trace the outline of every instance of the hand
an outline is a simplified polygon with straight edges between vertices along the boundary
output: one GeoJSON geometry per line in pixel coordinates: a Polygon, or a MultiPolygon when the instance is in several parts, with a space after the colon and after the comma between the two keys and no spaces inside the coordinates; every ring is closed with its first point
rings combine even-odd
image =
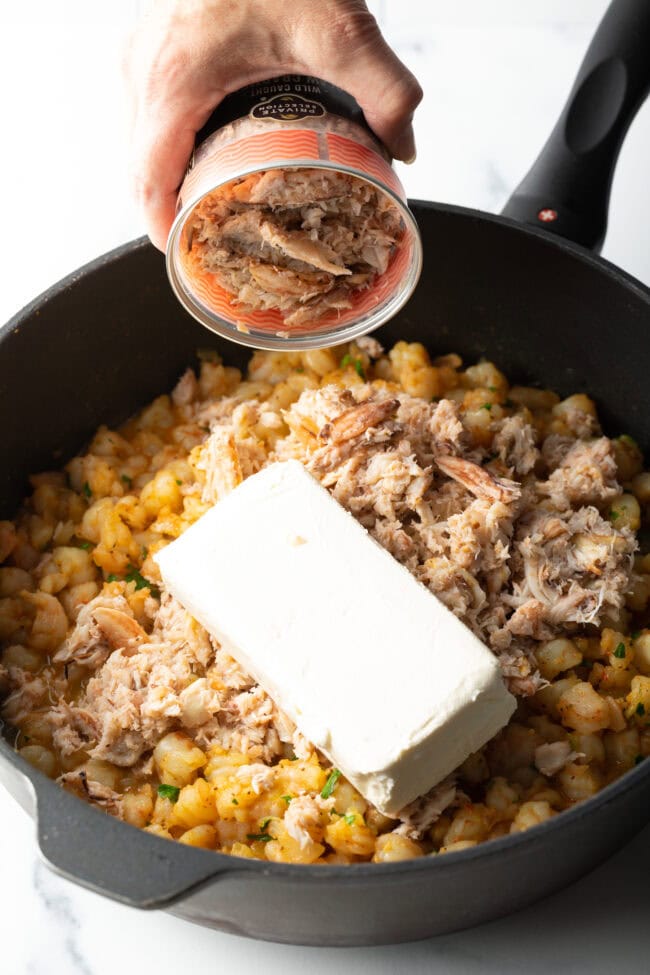
{"type": "Polygon", "coordinates": [[[193,148],[195,135],[225,95],[249,84],[288,72],[317,76],[348,91],[359,102],[372,129],[396,159],[412,161],[416,153],[411,118],[423,95],[419,84],[384,41],[375,20],[361,0],[157,0],[132,37],[125,59],[125,70],[131,97],[135,188],[152,242],[163,251],[174,216],[177,193],[193,148]]]}

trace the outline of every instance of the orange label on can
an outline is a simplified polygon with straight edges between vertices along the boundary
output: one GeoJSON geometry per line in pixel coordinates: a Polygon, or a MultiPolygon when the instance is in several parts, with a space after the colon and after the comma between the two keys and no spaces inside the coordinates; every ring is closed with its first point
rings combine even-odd
{"type": "MultiPolygon", "coordinates": [[[[406,198],[402,185],[388,162],[377,152],[337,133],[298,128],[275,128],[242,138],[204,152],[187,174],[179,196],[179,210],[189,217],[192,209],[205,194],[232,180],[256,171],[284,167],[320,167],[349,172],[353,176],[367,179],[405,204],[406,198]]],[[[215,276],[201,266],[192,253],[185,228],[180,234],[177,267],[185,288],[209,315],[217,316],[241,332],[254,331],[281,336],[333,332],[370,315],[398,291],[413,262],[414,231],[406,220],[404,235],[385,273],[376,278],[371,287],[351,294],[351,307],[327,313],[308,325],[288,329],[280,310],[247,310],[216,281],[215,276]]]]}

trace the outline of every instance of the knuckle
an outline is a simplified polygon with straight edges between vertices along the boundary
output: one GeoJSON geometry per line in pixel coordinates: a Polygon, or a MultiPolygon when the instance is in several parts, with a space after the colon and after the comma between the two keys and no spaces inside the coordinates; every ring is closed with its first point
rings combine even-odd
{"type": "Polygon", "coordinates": [[[380,95],[383,112],[386,116],[396,120],[410,119],[421,100],[423,96],[422,90],[416,79],[406,71],[404,75],[390,81],[380,95]]]}
{"type": "Polygon", "coordinates": [[[380,32],[375,18],[365,6],[365,4],[356,4],[352,7],[347,7],[334,16],[330,23],[331,35],[337,45],[343,48],[357,50],[375,42],[380,38],[380,32]]]}

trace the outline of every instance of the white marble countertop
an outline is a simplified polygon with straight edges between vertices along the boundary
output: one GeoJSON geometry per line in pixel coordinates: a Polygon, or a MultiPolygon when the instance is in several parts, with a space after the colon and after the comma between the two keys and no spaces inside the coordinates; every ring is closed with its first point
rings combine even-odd
{"type": "MultiPolygon", "coordinates": [[[[565,891],[513,917],[466,932],[409,945],[368,949],[313,949],[256,943],[196,927],[161,913],[138,912],[107,901],[51,874],[39,860],[32,821],[0,790],[0,929],[2,936],[0,971],[9,975],[109,975],[140,971],[144,961],[151,971],[182,971],[189,963],[197,971],[292,973],[306,969],[317,975],[335,967],[346,973],[442,973],[456,975],[560,972],[564,975],[635,975],[649,970],[650,944],[648,877],[650,873],[650,828],[597,871],[565,891]]],[[[0,89],[3,93],[0,175],[3,188],[3,232],[1,240],[0,322],[62,275],[107,249],[142,233],[142,224],[129,198],[123,101],[118,66],[121,41],[142,3],[124,0],[120,4],[27,0],[20,4],[0,4],[0,89]]],[[[409,194],[497,211],[526,170],[548,134],[568,90],[589,37],[606,6],[605,0],[454,0],[377,0],[371,3],[393,45],[422,81],[426,96],[416,120],[419,154],[414,166],[399,168],[409,194]]],[[[650,101],[641,109],[622,152],[613,187],[610,231],[603,254],[650,284],[650,200],[646,179],[650,168],[650,101]]]]}

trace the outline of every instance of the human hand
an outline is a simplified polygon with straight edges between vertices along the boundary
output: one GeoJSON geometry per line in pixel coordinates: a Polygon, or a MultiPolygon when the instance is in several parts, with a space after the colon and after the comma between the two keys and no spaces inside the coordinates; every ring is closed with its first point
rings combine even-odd
{"type": "Polygon", "coordinates": [[[349,92],[358,101],[371,128],[397,160],[412,161],[416,153],[411,118],[423,95],[419,84],[386,43],[363,0],[194,0],[157,0],[132,37],[125,59],[125,71],[132,105],[133,171],[136,195],[143,210],[149,237],[163,251],[175,213],[176,196],[193,148],[195,135],[224,96],[246,85],[288,72],[317,76],[349,92]]]}

